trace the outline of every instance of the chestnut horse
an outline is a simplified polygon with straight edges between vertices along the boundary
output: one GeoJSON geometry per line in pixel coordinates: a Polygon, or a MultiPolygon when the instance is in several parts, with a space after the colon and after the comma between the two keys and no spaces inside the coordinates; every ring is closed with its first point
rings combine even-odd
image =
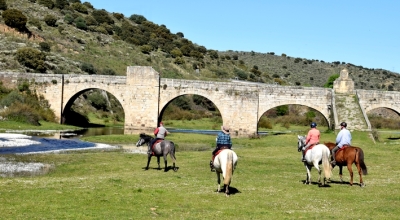
{"type": "MultiPolygon", "coordinates": [[[[339,149],[336,153],[335,158],[337,167],[338,165],[339,167],[339,173],[340,179],[343,183],[342,172],[342,167],[346,165],[350,174],[350,185],[353,185],[353,173],[352,166],[353,162],[356,166],[360,177],[360,185],[361,187],[365,186],[362,177],[363,174],[366,175],[368,174],[366,165],[364,162],[364,155],[363,150],[359,147],[352,146],[348,146],[341,149],[339,149]]],[[[335,143],[329,142],[328,143],[324,143],[331,151],[336,145],[335,143]]]]}

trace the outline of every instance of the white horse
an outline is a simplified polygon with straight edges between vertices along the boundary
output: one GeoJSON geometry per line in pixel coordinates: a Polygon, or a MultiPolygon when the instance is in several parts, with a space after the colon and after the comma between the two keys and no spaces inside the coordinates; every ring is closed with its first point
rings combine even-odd
{"type": "MultiPolygon", "coordinates": [[[[329,160],[330,156],[330,151],[328,147],[323,144],[319,144],[314,146],[310,149],[305,152],[305,156],[304,157],[306,161],[304,164],[307,170],[307,174],[305,184],[311,184],[311,169],[313,166],[318,170],[319,176],[318,182],[320,186],[321,184],[321,170],[318,165],[322,163],[322,165],[324,173],[324,178],[322,184],[323,185],[325,185],[326,181],[330,178],[332,173],[331,172],[332,168],[329,160]]],[[[298,151],[301,152],[305,146],[305,142],[306,138],[305,136],[299,136],[298,134],[298,151]]]]}
{"type": "Polygon", "coordinates": [[[237,164],[238,157],[237,156],[235,152],[229,149],[224,149],[215,157],[213,162],[215,170],[216,170],[217,178],[218,185],[217,192],[220,192],[221,188],[220,183],[221,183],[220,174],[222,173],[224,181],[225,193],[228,198],[229,196],[229,186],[231,182],[234,170],[237,164]]]}

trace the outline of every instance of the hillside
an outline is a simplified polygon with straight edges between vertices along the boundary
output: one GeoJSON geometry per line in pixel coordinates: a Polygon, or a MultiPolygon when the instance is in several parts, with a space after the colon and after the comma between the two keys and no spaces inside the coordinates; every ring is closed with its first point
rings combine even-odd
{"type": "Polygon", "coordinates": [[[342,61],[337,61],[330,63],[322,60],[292,57],[288,54],[276,55],[272,52],[266,53],[235,51],[217,51],[202,45],[198,45],[185,38],[183,33],[171,33],[167,26],[155,24],[148,20],[142,15],[125,15],[96,9],[88,2],[82,3],[78,0],[0,0],[0,6],[2,15],[0,19],[0,71],[23,72],[39,72],[61,74],[97,74],[124,75],[128,66],[151,66],[156,70],[161,73],[163,77],[208,80],[225,80],[231,78],[269,83],[277,83],[283,85],[297,85],[323,87],[331,75],[338,74],[343,67],[348,69],[357,89],[391,90],[400,91],[400,75],[383,69],[369,69],[342,61]],[[4,16],[5,8],[1,6],[1,2],[5,2],[6,10],[15,9],[21,12],[26,18],[26,25],[22,28],[14,28],[7,25],[4,16]],[[41,65],[30,64],[26,61],[27,52],[25,48],[34,49],[40,53],[44,60],[34,60],[41,65]]]}

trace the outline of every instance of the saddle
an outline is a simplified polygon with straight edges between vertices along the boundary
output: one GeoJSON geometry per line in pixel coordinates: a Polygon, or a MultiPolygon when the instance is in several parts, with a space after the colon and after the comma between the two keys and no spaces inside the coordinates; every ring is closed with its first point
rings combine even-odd
{"type": "Polygon", "coordinates": [[[312,145],[306,149],[306,152],[305,150],[304,155],[306,155],[307,151],[312,149],[313,147],[317,145],[318,144],[314,144],[312,145]]]}
{"type": "Polygon", "coordinates": [[[215,154],[214,156],[213,154],[212,161],[214,161],[215,157],[221,152],[226,149],[230,149],[228,145],[225,145],[221,147],[220,148],[215,154]]]}
{"type": "Polygon", "coordinates": [[[158,141],[157,139],[151,147],[151,152],[153,156],[155,155],[154,152],[154,148],[156,145],[157,144],[163,141],[164,140],[160,139],[158,141]]]}

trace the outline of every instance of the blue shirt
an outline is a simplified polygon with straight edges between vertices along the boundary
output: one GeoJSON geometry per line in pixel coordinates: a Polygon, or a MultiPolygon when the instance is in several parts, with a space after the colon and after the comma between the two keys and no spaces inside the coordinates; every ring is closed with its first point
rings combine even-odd
{"type": "Polygon", "coordinates": [[[225,134],[225,133],[221,131],[221,132],[218,133],[217,140],[217,145],[229,145],[231,146],[232,144],[231,139],[229,134],[225,134]]]}
{"type": "Polygon", "coordinates": [[[338,134],[336,140],[337,146],[339,146],[339,148],[343,147],[343,145],[351,145],[352,136],[351,135],[350,131],[345,128],[343,128],[338,134]]]}

